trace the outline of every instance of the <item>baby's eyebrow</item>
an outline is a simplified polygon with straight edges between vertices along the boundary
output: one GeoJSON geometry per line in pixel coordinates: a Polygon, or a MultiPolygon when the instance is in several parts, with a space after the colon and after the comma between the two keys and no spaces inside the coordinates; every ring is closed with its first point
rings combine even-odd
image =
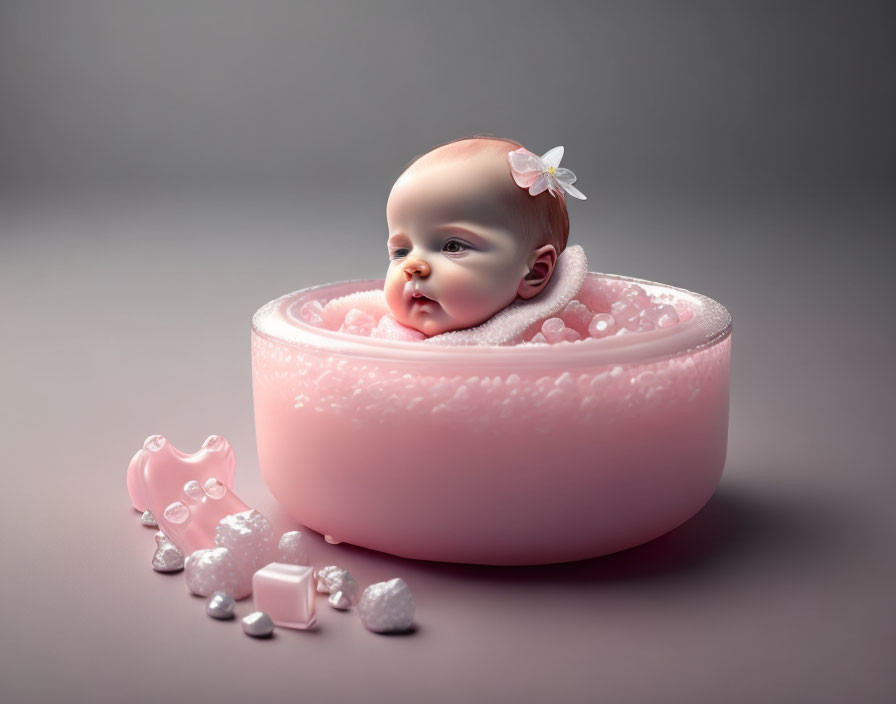
{"type": "Polygon", "coordinates": [[[402,233],[397,233],[390,236],[387,241],[387,245],[391,245],[395,243],[407,241],[407,236],[402,233]]]}

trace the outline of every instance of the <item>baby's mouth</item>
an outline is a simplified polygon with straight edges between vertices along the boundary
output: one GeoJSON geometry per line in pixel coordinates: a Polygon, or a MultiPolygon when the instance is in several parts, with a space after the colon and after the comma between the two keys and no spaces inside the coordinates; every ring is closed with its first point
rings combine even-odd
{"type": "Polygon", "coordinates": [[[434,300],[427,297],[421,293],[414,291],[411,296],[411,301],[412,305],[423,305],[427,303],[437,303],[434,300]]]}

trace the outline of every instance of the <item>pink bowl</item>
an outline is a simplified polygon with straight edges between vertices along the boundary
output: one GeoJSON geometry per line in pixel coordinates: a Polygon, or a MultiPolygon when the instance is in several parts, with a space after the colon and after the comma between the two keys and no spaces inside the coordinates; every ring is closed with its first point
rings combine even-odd
{"type": "Polygon", "coordinates": [[[261,473],[274,496],[298,522],[334,539],[409,558],[500,565],[542,564],[589,558],[625,549],[658,537],[689,519],[709,500],[721,477],[726,455],[728,427],[731,319],[726,308],[709,298],[671,286],[625,277],[592,273],[587,276],[639,284],[653,297],[685,303],[695,313],[690,320],[652,331],[581,342],[503,347],[451,347],[359,337],[311,326],[300,319],[299,310],[308,300],[326,301],[352,292],[382,287],[383,280],[351,281],[307,288],[264,305],[252,319],[252,363],[256,431],[261,473]]]}

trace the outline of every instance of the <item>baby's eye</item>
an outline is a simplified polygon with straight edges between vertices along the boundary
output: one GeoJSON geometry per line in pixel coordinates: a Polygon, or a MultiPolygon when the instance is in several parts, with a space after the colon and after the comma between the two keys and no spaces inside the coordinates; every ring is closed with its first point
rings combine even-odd
{"type": "Polygon", "coordinates": [[[466,249],[466,246],[462,243],[456,240],[451,240],[446,243],[444,247],[444,251],[451,253],[458,253],[466,249]]]}
{"type": "Polygon", "coordinates": [[[401,258],[407,255],[408,250],[405,248],[399,248],[392,251],[391,259],[401,258]]]}

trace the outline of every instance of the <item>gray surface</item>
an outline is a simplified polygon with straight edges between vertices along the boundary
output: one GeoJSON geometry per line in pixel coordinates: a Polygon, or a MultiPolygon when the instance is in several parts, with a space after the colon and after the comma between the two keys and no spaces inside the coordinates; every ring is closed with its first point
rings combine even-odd
{"type": "Polygon", "coordinates": [[[3,702],[297,701],[841,701],[886,702],[896,697],[893,539],[894,301],[891,242],[896,213],[892,164],[893,91],[889,12],[871,6],[713,4],[624,4],[478,11],[380,9],[348,12],[262,3],[263,11],[206,3],[121,9],[116,3],[34,3],[0,5],[0,87],[3,95],[0,219],[0,315],[2,319],[0,434],[3,449],[0,698],[3,702]],[[362,584],[401,575],[416,594],[419,630],[407,637],[378,637],[322,601],[317,633],[281,632],[269,643],[246,638],[235,623],[213,622],[179,577],[151,572],[152,535],[128,504],[123,477],[128,458],[155,431],[189,450],[214,431],[231,439],[238,457],[237,492],[286,530],[292,528],[258,477],[252,424],[248,322],[257,306],[285,292],[324,281],[381,276],[385,268],[384,196],[404,162],[435,143],[483,129],[517,138],[537,150],[562,142],[589,202],[571,204],[572,241],[584,245],[592,269],[663,281],[708,294],[729,307],[734,323],[729,459],[719,491],[703,511],[675,532],[647,545],[599,560],[542,568],[508,569],[417,563],[315,539],[314,561],[344,563],[362,584]],[[549,37],[565,48],[563,72],[532,58],[510,60],[507,34],[549,37]],[[562,111],[523,112],[533,88],[562,111]]]}

